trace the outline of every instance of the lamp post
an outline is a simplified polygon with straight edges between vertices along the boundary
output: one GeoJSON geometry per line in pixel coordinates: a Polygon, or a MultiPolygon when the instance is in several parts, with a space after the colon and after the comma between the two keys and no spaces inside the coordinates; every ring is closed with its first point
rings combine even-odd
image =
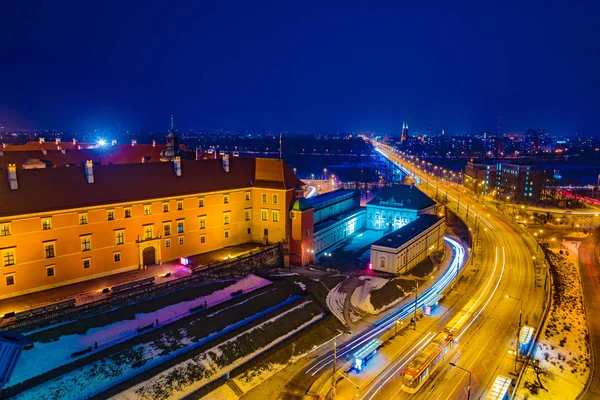
{"type": "Polygon", "coordinates": [[[415,292],[415,299],[414,318],[414,330],[416,331],[417,314],[418,302],[418,280],[416,281],[415,292]]]}
{"type": "Polygon", "coordinates": [[[332,399],[335,398],[336,380],[335,376],[337,367],[336,363],[337,359],[337,338],[342,335],[345,334],[349,335],[352,334],[348,331],[341,331],[327,326],[327,329],[337,334],[334,337],[334,347],[333,360],[332,367],[333,365],[332,382],[332,399]]]}
{"type": "Polygon", "coordinates": [[[506,294],[506,298],[508,298],[519,301],[520,305],[519,314],[519,321],[517,333],[516,349],[515,356],[515,370],[517,373],[517,366],[518,358],[520,351],[520,339],[519,337],[521,328],[522,320],[522,300],[519,298],[514,297],[506,294]]]}
{"type": "Polygon", "coordinates": [[[471,385],[472,375],[471,371],[466,369],[459,366],[454,363],[451,362],[448,364],[463,371],[468,373],[469,375],[468,391],[467,396],[468,394],[467,400],[470,400],[470,393],[471,385]]]}

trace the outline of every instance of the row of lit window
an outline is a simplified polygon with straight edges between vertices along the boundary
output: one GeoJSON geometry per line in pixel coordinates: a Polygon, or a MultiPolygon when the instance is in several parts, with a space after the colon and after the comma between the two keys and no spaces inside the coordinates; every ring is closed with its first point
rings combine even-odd
{"type": "MultiPolygon", "coordinates": [[[[0,236],[7,236],[11,235],[10,223],[4,223],[0,225],[0,236]]],[[[78,214],[79,225],[84,225],[88,224],[88,216],[86,211],[78,214]]],[[[42,230],[48,230],[52,229],[52,225],[51,218],[42,218],[42,230]]],[[[149,203],[144,206],[144,216],[152,215],[152,207],[149,203]]],[[[115,220],[115,210],[107,210],[107,220],[110,221],[115,220]]],[[[124,218],[132,218],[132,212],[131,207],[126,207],[124,210],[124,218]]],[[[272,194],[272,204],[279,204],[279,194],[272,194]]],[[[170,208],[170,202],[163,202],[163,212],[169,212],[170,208]]],[[[262,193],[262,203],[266,204],[268,201],[268,197],[267,193],[262,193]]],[[[177,201],[177,211],[183,210],[183,201],[177,201]]],[[[198,207],[204,207],[204,197],[198,199],[198,207]]],[[[229,193],[223,196],[224,205],[229,203],[229,193]]],[[[251,200],[250,192],[245,192],[245,200],[251,200]]],[[[252,219],[247,216],[246,220],[252,219]]]]}

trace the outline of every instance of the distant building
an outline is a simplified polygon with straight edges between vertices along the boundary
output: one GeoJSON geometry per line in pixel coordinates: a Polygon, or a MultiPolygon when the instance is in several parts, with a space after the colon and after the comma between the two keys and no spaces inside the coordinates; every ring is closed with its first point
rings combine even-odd
{"type": "Polygon", "coordinates": [[[466,165],[464,179],[464,186],[478,194],[490,195],[500,199],[512,202],[531,204],[538,203],[543,181],[543,172],[535,170],[532,165],[509,163],[505,163],[499,160],[495,161],[475,161],[471,160],[466,165]]]}
{"type": "Polygon", "coordinates": [[[366,227],[370,229],[392,231],[400,228],[417,219],[420,215],[427,214],[435,214],[436,203],[416,187],[413,185],[394,185],[392,186],[383,188],[382,191],[367,204],[366,227]]]}
{"type": "Polygon", "coordinates": [[[403,122],[403,124],[401,134],[401,141],[405,141],[409,139],[409,134],[408,125],[403,122]]]}
{"type": "Polygon", "coordinates": [[[396,274],[405,273],[434,253],[444,250],[444,236],[446,229],[445,218],[434,215],[422,215],[418,219],[387,235],[372,244],[370,250],[370,258],[371,268],[377,270],[396,274]]]}

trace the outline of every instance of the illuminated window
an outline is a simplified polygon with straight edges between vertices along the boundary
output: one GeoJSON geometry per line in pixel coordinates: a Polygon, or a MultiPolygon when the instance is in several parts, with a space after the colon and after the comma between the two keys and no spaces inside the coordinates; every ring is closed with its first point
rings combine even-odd
{"type": "Polygon", "coordinates": [[[46,269],[47,277],[51,277],[55,276],[55,266],[53,265],[51,266],[46,266],[46,269]]]}
{"type": "Polygon", "coordinates": [[[167,222],[163,223],[163,228],[164,236],[169,236],[171,233],[171,224],[170,222],[167,222]]]}
{"type": "Polygon", "coordinates": [[[253,228],[249,227],[247,229],[247,234],[251,234],[252,233],[252,229],[253,228]]]}
{"type": "Polygon", "coordinates": [[[165,242],[165,247],[168,248],[171,246],[171,241],[170,239],[166,239],[165,242]]]}
{"type": "Polygon", "coordinates": [[[245,192],[245,200],[247,201],[251,200],[251,192],[245,192]]]}
{"type": "Polygon", "coordinates": [[[273,194],[272,200],[273,198],[273,204],[278,204],[278,194],[273,194]]]}
{"type": "Polygon", "coordinates": [[[251,220],[252,209],[245,209],[245,220],[247,221],[251,220]]]}
{"type": "Polygon", "coordinates": [[[42,230],[49,230],[52,228],[51,223],[51,219],[49,218],[46,218],[42,219],[42,230]]]}
{"type": "Polygon", "coordinates": [[[199,208],[204,207],[204,198],[202,197],[203,198],[199,198],[198,201],[198,206],[199,208]]]}
{"type": "Polygon", "coordinates": [[[224,231],[224,235],[225,239],[228,239],[230,236],[230,230],[228,229],[224,231]]]}
{"type": "Polygon", "coordinates": [[[5,281],[7,286],[10,286],[15,284],[15,279],[14,275],[6,275],[5,277],[5,281]]]}
{"type": "Polygon", "coordinates": [[[223,200],[224,204],[228,204],[229,202],[229,195],[227,194],[225,195],[223,195],[223,200]]]}
{"type": "Polygon", "coordinates": [[[151,205],[144,205],[144,215],[151,215],[151,205]]]}
{"type": "Polygon", "coordinates": [[[50,258],[54,258],[56,256],[55,247],[55,242],[46,242],[48,243],[44,243],[44,247],[45,257],[46,259],[50,258]]]}
{"type": "Polygon", "coordinates": [[[264,209],[261,209],[261,217],[262,221],[267,221],[268,219],[268,210],[264,209]]]}
{"type": "Polygon", "coordinates": [[[177,233],[179,233],[179,234],[184,232],[184,222],[182,219],[181,221],[177,221],[177,233]]]}
{"type": "Polygon", "coordinates": [[[80,213],[79,216],[79,224],[81,225],[88,224],[88,218],[87,213],[80,213]]]}
{"type": "Polygon", "coordinates": [[[199,228],[201,229],[205,229],[206,227],[206,216],[200,216],[199,219],[199,228]]]}
{"type": "Polygon", "coordinates": [[[85,235],[87,236],[82,236],[80,237],[81,243],[81,251],[83,252],[92,250],[91,249],[91,235],[85,235]]]}
{"type": "Polygon", "coordinates": [[[115,243],[116,245],[120,245],[124,244],[124,237],[125,231],[124,229],[120,229],[115,231],[115,243]]]}
{"type": "Polygon", "coordinates": [[[163,211],[164,213],[169,212],[169,204],[168,202],[164,202],[163,205],[163,211]]]}
{"type": "Polygon", "coordinates": [[[114,210],[108,210],[107,213],[107,220],[110,221],[114,220],[115,218],[114,210]]]}
{"type": "Polygon", "coordinates": [[[2,255],[2,265],[5,266],[10,266],[15,265],[16,261],[15,262],[16,256],[15,257],[16,252],[16,248],[10,248],[6,249],[0,250],[0,252],[2,255]]]}
{"type": "Polygon", "coordinates": [[[10,224],[6,223],[0,225],[0,236],[7,236],[11,235],[11,233],[10,224]]]}
{"type": "Polygon", "coordinates": [[[272,218],[273,222],[279,222],[279,213],[281,213],[277,210],[273,210],[272,213],[272,218]]]}
{"type": "Polygon", "coordinates": [[[84,269],[87,269],[91,267],[91,258],[84,258],[86,259],[82,259],[82,265],[84,269]]]}
{"type": "Polygon", "coordinates": [[[230,212],[227,212],[223,213],[223,224],[226,225],[230,224],[230,212]]]}
{"type": "Polygon", "coordinates": [[[124,209],[124,214],[125,218],[131,218],[131,207],[130,209],[129,207],[124,209]]]}
{"type": "Polygon", "coordinates": [[[267,203],[267,198],[268,198],[266,193],[263,193],[262,196],[262,203],[265,204],[267,203]]]}
{"type": "Polygon", "coordinates": [[[121,260],[121,256],[120,252],[117,252],[113,253],[113,261],[116,262],[120,262],[121,260]]]}
{"type": "Polygon", "coordinates": [[[178,241],[179,245],[183,245],[184,243],[184,238],[183,236],[179,236],[178,239],[178,241]]]}
{"type": "Polygon", "coordinates": [[[177,201],[177,210],[183,210],[183,201],[177,201]]]}
{"type": "Polygon", "coordinates": [[[200,235],[200,243],[205,243],[206,241],[206,236],[204,235],[200,235]]]}
{"type": "Polygon", "coordinates": [[[152,239],[153,235],[153,225],[146,225],[142,228],[144,228],[144,239],[152,239]]]}

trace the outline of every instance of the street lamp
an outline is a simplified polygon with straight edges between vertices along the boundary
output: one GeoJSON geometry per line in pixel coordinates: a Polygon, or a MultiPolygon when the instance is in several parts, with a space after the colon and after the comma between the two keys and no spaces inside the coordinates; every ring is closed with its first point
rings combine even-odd
{"type": "Polygon", "coordinates": [[[341,331],[337,329],[334,329],[328,326],[326,328],[333,332],[337,334],[334,337],[334,349],[333,360],[332,389],[332,399],[335,397],[336,381],[335,377],[336,373],[337,365],[336,367],[337,353],[337,338],[342,335],[345,334],[349,335],[352,334],[348,331],[341,331]]]}
{"type": "Polygon", "coordinates": [[[519,350],[520,345],[519,341],[520,341],[519,335],[520,335],[522,320],[522,300],[519,298],[514,297],[506,294],[506,298],[508,298],[519,301],[520,305],[519,316],[519,321],[517,333],[517,337],[515,359],[515,371],[517,371],[517,366],[518,356],[520,352],[520,348],[519,350]]]}
{"type": "Polygon", "coordinates": [[[451,362],[448,364],[463,371],[468,373],[469,375],[468,391],[468,395],[467,400],[470,400],[470,395],[471,383],[472,375],[471,371],[461,367],[452,362],[451,362]]]}

